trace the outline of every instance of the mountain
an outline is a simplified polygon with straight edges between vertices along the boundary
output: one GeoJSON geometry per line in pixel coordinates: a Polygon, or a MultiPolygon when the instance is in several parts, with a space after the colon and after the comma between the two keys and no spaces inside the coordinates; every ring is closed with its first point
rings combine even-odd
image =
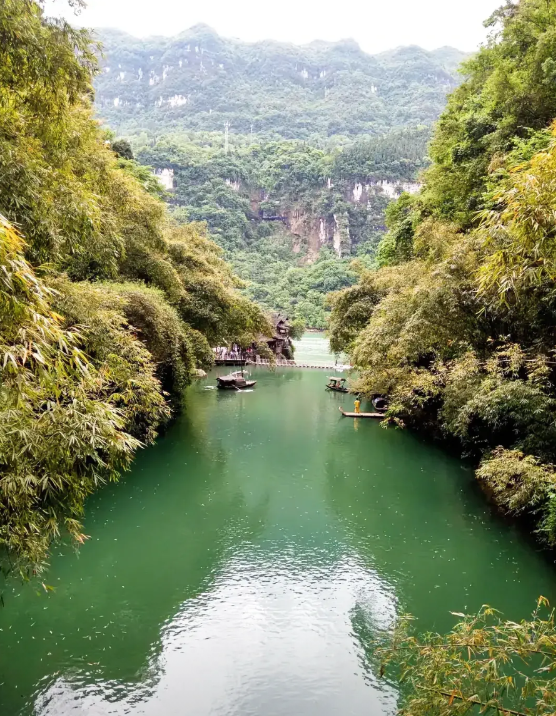
{"type": "Polygon", "coordinates": [[[250,44],[221,37],[207,25],[198,25],[175,37],[138,39],[117,30],[97,30],[104,47],[102,71],[95,80],[97,113],[115,133],[128,139],[138,161],[151,167],[164,183],[173,220],[206,222],[212,238],[224,249],[227,258],[246,284],[245,293],[267,309],[277,310],[321,329],[327,325],[326,293],[352,284],[357,278],[349,266],[354,257],[371,266],[377,246],[385,231],[385,211],[389,202],[404,192],[417,192],[419,172],[428,165],[427,147],[432,125],[444,107],[447,95],[460,81],[456,68],[466,54],[446,46],[430,53],[417,46],[401,47],[376,55],[365,54],[352,39],[334,43],[316,41],[302,47],[269,41],[250,44]]]}
{"type": "Polygon", "coordinates": [[[117,30],[108,29],[96,30],[103,47],[102,74],[96,79],[96,104],[100,114],[118,134],[133,134],[143,131],[159,134],[178,130],[221,131],[228,121],[231,133],[309,140],[316,137],[382,135],[393,129],[432,124],[444,107],[446,95],[460,83],[455,69],[466,54],[448,47],[429,52],[417,46],[403,47],[376,55],[366,54],[353,39],[333,43],[316,41],[302,47],[270,41],[251,44],[222,37],[206,25],[197,25],[173,38],[159,37],[139,39],[117,30]]]}

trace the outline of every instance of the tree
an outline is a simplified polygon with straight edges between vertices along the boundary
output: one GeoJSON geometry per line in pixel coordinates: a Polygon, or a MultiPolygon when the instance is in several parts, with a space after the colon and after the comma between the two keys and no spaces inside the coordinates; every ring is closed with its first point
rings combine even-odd
{"type": "MultiPolygon", "coordinates": [[[[98,371],[81,350],[82,336],[74,330],[64,329],[60,324],[61,317],[50,307],[55,293],[38,278],[23,257],[24,242],[8,222],[0,216],[0,542],[4,555],[2,567],[6,570],[11,558],[22,575],[29,564],[39,570],[43,564],[50,541],[65,529],[78,541],[83,541],[79,522],[85,498],[100,485],[117,477],[119,471],[127,468],[140,442],[126,432],[126,409],[110,386],[119,381],[114,363],[98,371]]],[[[144,381],[150,381],[151,405],[150,421],[155,424],[167,414],[164,402],[157,389],[157,381],[143,365],[144,381]]]]}
{"type": "Polygon", "coordinates": [[[394,265],[409,260],[413,255],[413,245],[415,230],[420,218],[417,206],[417,201],[409,194],[404,192],[398,200],[388,205],[385,213],[388,232],[380,242],[377,252],[377,259],[380,266],[394,265]]]}
{"type": "Polygon", "coordinates": [[[399,712],[405,716],[420,716],[425,713],[434,716],[490,712],[515,716],[538,716],[552,714],[556,707],[556,693],[553,682],[553,672],[556,667],[556,627],[554,609],[543,615],[543,608],[548,606],[548,601],[540,596],[537,608],[530,619],[518,623],[505,620],[491,607],[483,607],[476,616],[454,615],[461,619],[447,635],[429,633],[416,637],[411,628],[411,617],[403,617],[397,625],[392,643],[380,652],[384,660],[379,670],[388,678],[398,678],[402,686],[402,705],[399,712]]]}
{"type": "Polygon", "coordinates": [[[118,139],[120,140],[113,141],[111,145],[112,151],[119,157],[129,160],[134,160],[133,152],[130,144],[128,140],[122,139],[118,139]]]}
{"type": "Polygon", "coordinates": [[[555,0],[522,0],[518,3],[507,2],[487,20],[487,26],[492,28],[489,41],[470,59],[465,62],[462,69],[466,79],[452,94],[437,126],[430,148],[432,166],[426,171],[423,201],[430,212],[466,227],[476,224],[476,212],[488,206],[487,186],[489,174],[496,169],[500,159],[534,131],[543,131],[556,116],[556,99],[553,91],[556,38],[554,31],[556,4],[555,0]]]}

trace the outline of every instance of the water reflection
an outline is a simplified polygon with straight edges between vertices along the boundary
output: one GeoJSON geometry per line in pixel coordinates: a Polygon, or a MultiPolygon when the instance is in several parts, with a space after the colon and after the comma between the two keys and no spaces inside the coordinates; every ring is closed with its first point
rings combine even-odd
{"type": "Polygon", "coordinates": [[[230,715],[389,714],[395,711],[396,693],[373,675],[369,638],[390,629],[398,609],[415,612],[426,629],[449,624],[448,610],[490,599],[520,617],[527,614],[536,595],[554,593],[554,577],[543,561],[508,528],[498,523],[468,489],[469,474],[458,462],[405,433],[383,430],[372,421],[351,421],[338,415],[338,396],[325,393],[323,372],[256,370],[257,389],[250,394],[205,391],[203,382],[190,389],[187,416],[177,421],[154,449],[143,452],[126,482],[109,488],[90,502],[86,529],[91,538],[78,555],[64,551],[54,556],[49,579],[57,588],[54,594],[38,598],[30,589],[14,589],[0,615],[0,711],[3,715],[132,714],[205,716],[215,714],[230,715]]]}
{"type": "Polygon", "coordinates": [[[396,696],[390,688],[373,680],[367,684],[353,673],[361,662],[360,647],[350,633],[349,616],[355,605],[381,628],[388,628],[393,618],[392,597],[386,585],[369,578],[369,574],[347,555],[331,568],[326,557],[314,561],[312,553],[301,554],[292,549],[289,553],[269,554],[263,549],[247,545],[229,558],[210,590],[184,602],[178,612],[161,630],[161,651],[135,683],[100,681],[96,686],[91,683],[91,674],[64,675],[41,694],[36,703],[38,712],[45,715],[72,713],[73,708],[90,713],[109,713],[108,705],[118,703],[118,713],[167,714],[183,713],[183,704],[188,703],[187,714],[259,714],[263,712],[286,716],[303,705],[303,713],[330,714],[345,713],[345,684],[350,684],[351,713],[393,713],[396,696]]]}

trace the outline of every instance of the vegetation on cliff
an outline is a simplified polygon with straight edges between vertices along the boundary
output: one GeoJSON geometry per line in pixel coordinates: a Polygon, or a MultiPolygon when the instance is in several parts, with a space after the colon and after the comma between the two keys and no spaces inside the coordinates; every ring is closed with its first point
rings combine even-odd
{"type": "Polygon", "coordinates": [[[173,187],[167,197],[175,221],[205,221],[212,237],[224,248],[226,257],[247,283],[246,294],[270,309],[284,311],[316,328],[325,328],[327,316],[325,293],[350,285],[355,277],[348,269],[349,257],[358,256],[371,264],[384,229],[384,211],[390,199],[385,189],[393,191],[414,179],[419,171],[427,165],[426,150],[430,130],[424,128],[399,131],[381,139],[361,140],[341,150],[325,150],[294,141],[267,141],[251,137],[249,142],[234,144],[225,153],[222,134],[174,134],[150,143],[139,137],[130,137],[138,159],[158,171],[172,171],[173,187]],[[318,259],[319,267],[311,267],[318,259]]]}
{"type": "Polygon", "coordinates": [[[391,400],[390,417],[459,441],[464,450],[482,463],[477,476],[502,509],[533,513],[540,537],[552,544],[556,543],[556,522],[553,516],[555,441],[554,411],[556,392],[554,380],[555,310],[554,202],[556,179],[556,140],[550,132],[554,93],[547,91],[549,61],[546,56],[556,28],[555,2],[524,1],[506,5],[489,20],[494,30],[489,43],[467,64],[468,80],[452,95],[432,142],[433,165],[425,172],[422,194],[403,198],[388,210],[389,231],[379,247],[380,271],[362,271],[359,283],[334,298],[331,329],[334,349],[349,351],[362,373],[359,387],[367,394],[387,393],[391,400]],[[527,116],[515,114],[527,104],[527,116]]]}
{"type": "Polygon", "coordinates": [[[212,362],[210,346],[223,342],[247,343],[269,327],[260,309],[236,291],[239,284],[215,244],[206,237],[205,225],[172,223],[159,197],[161,190],[148,171],[129,158],[111,150],[110,139],[91,116],[92,77],[96,71],[95,48],[87,31],[74,29],[62,21],[44,18],[40,3],[30,0],[5,0],[0,17],[0,543],[2,570],[42,568],[51,540],[66,531],[81,542],[80,519],[85,498],[104,481],[115,479],[129,464],[137,448],[154,440],[157,429],[179,405],[194,368],[212,362]]]}
{"type": "Polygon", "coordinates": [[[371,264],[384,229],[384,209],[402,182],[413,182],[428,162],[427,149],[431,125],[443,108],[446,94],[460,82],[455,70],[464,53],[448,48],[429,53],[417,47],[403,48],[374,57],[364,53],[352,42],[295,47],[273,43],[246,44],[221,38],[208,27],[197,26],[175,38],[136,39],[118,31],[98,31],[103,43],[102,73],[95,79],[97,113],[130,142],[139,161],[172,178],[173,187],[167,199],[176,220],[206,221],[212,238],[226,250],[226,257],[247,282],[246,293],[270,309],[283,311],[313,327],[324,328],[327,321],[326,290],[350,286],[354,279],[346,259],[356,255],[371,264]],[[311,266],[324,246],[323,257],[334,280],[315,280],[311,266]],[[302,281],[299,290],[290,291],[293,276],[302,281]],[[282,222],[267,223],[262,217],[281,216],[282,222]],[[224,125],[229,125],[229,142],[225,144],[224,125]],[[338,256],[335,267],[329,248],[338,256]]]}
{"type": "Polygon", "coordinates": [[[172,38],[136,38],[117,30],[98,30],[98,36],[104,47],[103,71],[96,81],[98,106],[101,114],[120,135],[142,132],[164,134],[177,130],[221,131],[227,121],[235,134],[248,135],[252,133],[272,139],[300,139],[313,143],[321,138],[334,136],[339,140],[360,135],[380,136],[395,128],[429,125],[443,109],[447,93],[459,83],[455,70],[465,54],[453,48],[441,48],[430,53],[418,47],[404,47],[377,55],[367,55],[352,39],[336,43],[316,42],[301,47],[274,42],[247,43],[222,37],[205,25],[198,25],[172,38]]]}

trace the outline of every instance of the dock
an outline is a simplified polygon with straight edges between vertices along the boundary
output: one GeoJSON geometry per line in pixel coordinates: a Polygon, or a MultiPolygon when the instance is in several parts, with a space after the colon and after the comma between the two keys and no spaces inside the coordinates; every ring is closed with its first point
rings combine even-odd
{"type": "Polygon", "coordinates": [[[359,412],[361,413],[349,412],[345,412],[340,406],[339,409],[343,416],[347,417],[356,418],[368,418],[381,419],[381,420],[385,418],[385,414],[377,412],[369,413],[359,412]]]}

